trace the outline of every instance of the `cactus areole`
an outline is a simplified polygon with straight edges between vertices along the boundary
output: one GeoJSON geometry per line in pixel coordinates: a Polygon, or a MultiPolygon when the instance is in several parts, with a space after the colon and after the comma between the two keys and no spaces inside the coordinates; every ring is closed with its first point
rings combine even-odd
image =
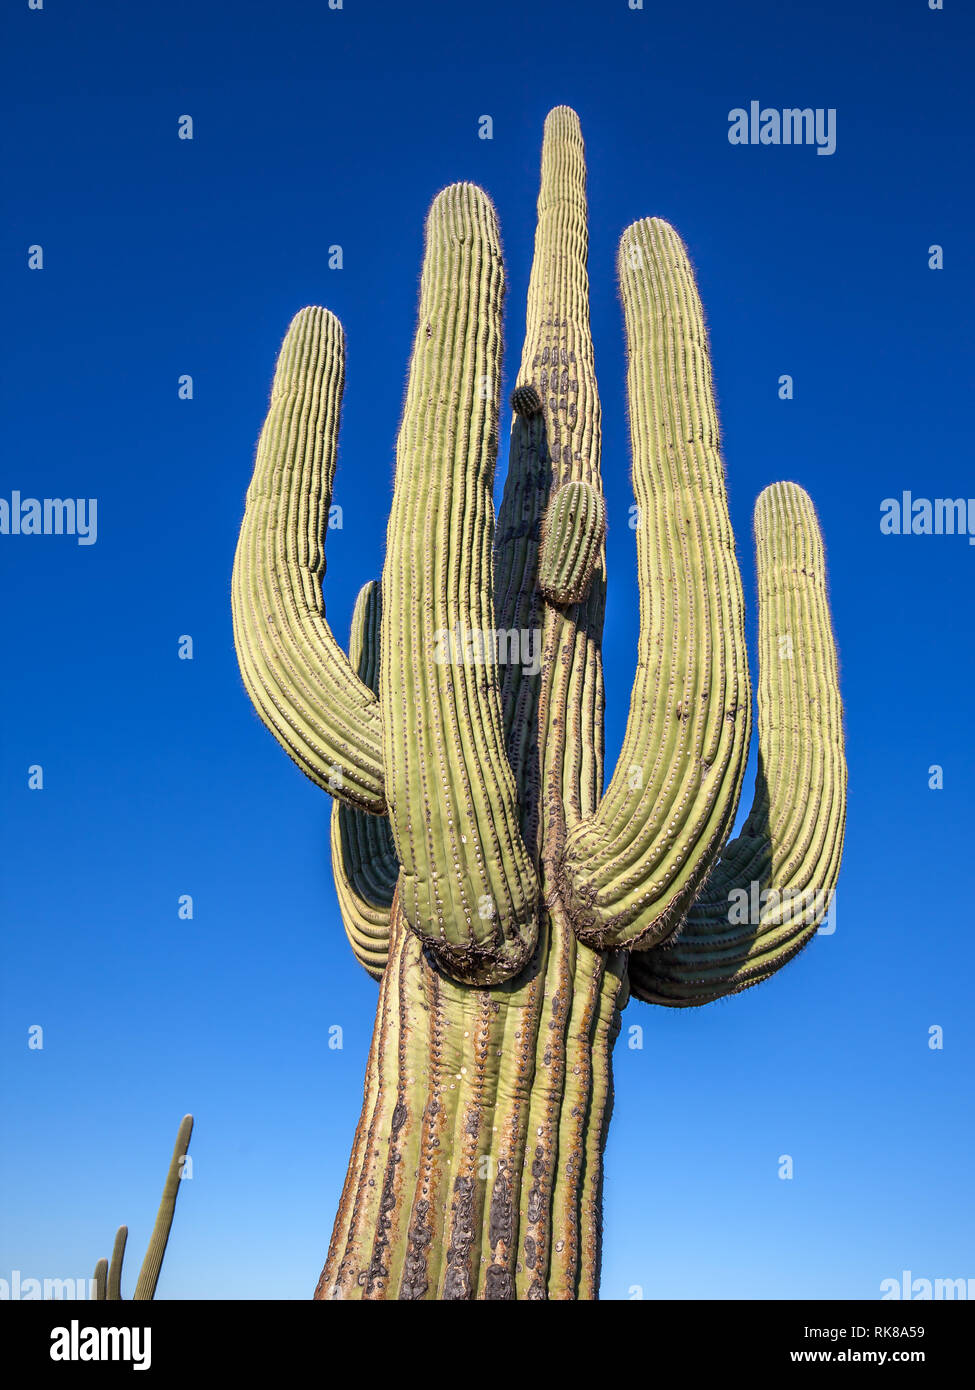
{"type": "Polygon", "coordinates": [[[300,769],[334,797],[331,838],[335,878],[349,944],[380,990],[360,1117],[318,1299],[590,1299],[598,1296],[602,1159],[612,1101],[611,1053],[628,998],[679,1008],[702,1004],[766,980],[814,935],[837,882],[846,809],[842,717],[819,526],[809,496],[792,482],[767,487],[754,510],[759,596],[759,770],[753,806],[741,835],[730,843],[749,745],[751,709],[742,588],[728,512],[702,307],[684,245],[672,227],[654,217],[635,222],[622,235],[617,266],[625,319],[640,615],[639,650],[622,753],[604,791],[601,645],[606,579],[599,408],[589,321],[584,147],[576,113],[560,106],[545,121],[535,248],[503,499],[496,522],[492,500],[500,405],[503,266],[495,209],[480,188],[461,182],[436,195],[427,218],[418,321],[401,424],[383,575],[359,594],[347,657],[326,625],[322,586],[344,372],[344,330],[325,308],[298,312],[282,344],[233,567],[233,627],[245,687],[262,719],[300,769]],[[762,907],[743,921],[728,906],[757,882],[762,907]]]}

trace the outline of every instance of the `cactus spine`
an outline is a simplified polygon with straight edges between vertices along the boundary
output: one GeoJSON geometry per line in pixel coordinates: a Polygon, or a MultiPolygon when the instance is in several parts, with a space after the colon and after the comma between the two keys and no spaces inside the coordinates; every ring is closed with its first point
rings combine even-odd
{"type": "Polygon", "coordinates": [[[600,474],[600,412],[589,323],[584,152],[576,113],[560,106],[546,118],[534,256],[505,487],[495,527],[491,495],[497,445],[503,268],[494,209],[479,188],[457,183],[436,196],[427,219],[424,266],[382,578],[359,594],[347,660],[326,626],[321,586],[344,366],[342,328],[324,309],[298,313],[282,347],[233,569],[234,627],[244,682],[265,724],[304,771],[333,794],[332,852],[339,898],[352,950],[381,985],[360,1121],[317,1298],[595,1298],[598,1289],[602,1157],[612,1100],[611,1052],[628,995],[674,1007],[700,1004],[766,979],[813,935],[837,880],[844,821],[842,718],[818,524],[810,500],[795,484],[776,484],[760,496],[755,517],[760,602],[759,779],[744,832],[729,846],[747,756],[751,713],[742,591],[727,507],[702,309],[683,243],[666,222],[644,218],[622,234],[618,267],[629,349],[628,381],[641,612],[637,667],[621,758],[603,794],[603,687],[600,650],[606,591],[605,510],[600,474]],[[765,893],[759,921],[731,922],[728,899],[757,882],[765,893]],[[498,636],[535,642],[540,661],[496,661],[498,636]]]}

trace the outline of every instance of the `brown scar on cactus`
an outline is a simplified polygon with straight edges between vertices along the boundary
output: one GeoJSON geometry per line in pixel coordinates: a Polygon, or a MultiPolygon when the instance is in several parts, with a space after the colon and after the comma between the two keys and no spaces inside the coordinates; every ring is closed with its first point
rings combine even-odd
{"type": "Polygon", "coordinates": [[[754,509],[759,598],[759,774],[744,831],[730,843],[748,754],[752,718],[743,593],[728,511],[704,315],[687,252],[675,230],[657,217],[637,220],[623,232],[616,266],[625,326],[640,623],[628,721],[616,769],[604,779],[602,637],[606,595],[606,505],[601,482],[601,417],[589,317],[585,153],[577,114],[559,106],[545,119],[535,241],[503,496],[494,525],[504,274],[496,212],[484,191],[462,182],[436,195],[427,218],[417,326],[399,435],[383,576],[360,593],[347,657],[327,627],[322,584],[344,373],[344,330],[325,308],[301,309],[284,338],[242,524],[232,578],[234,632],[244,685],[265,725],[304,773],[336,798],[331,845],[340,906],[352,950],[380,987],[360,1120],[316,1298],[595,1299],[599,1284],[603,1155],[612,1100],[612,1050],[630,997],[669,1007],[698,1006],[766,980],[805,946],[822,918],[765,906],[756,922],[729,923],[728,897],[753,882],[780,893],[811,890],[828,902],[839,871],[846,808],[842,713],[819,526],[810,498],[794,483],[772,484],[754,509]],[[538,664],[439,660],[437,636],[460,621],[472,631],[537,636],[538,664]],[[776,632],[798,633],[793,661],[777,660],[776,632]]]}

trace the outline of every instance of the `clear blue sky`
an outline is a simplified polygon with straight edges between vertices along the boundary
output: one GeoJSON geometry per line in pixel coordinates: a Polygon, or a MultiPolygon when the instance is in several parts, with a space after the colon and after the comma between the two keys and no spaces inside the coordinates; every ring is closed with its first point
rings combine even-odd
{"type": "Polygon", "coordinates": [[[121,1221],[130,1224],[129,1297],[181,1115],[195,1113],[193,1182],[184,1184],[159,1296],[309,1297],[322,1264],[357,1113],[376,990],[346,948],[329,871],[327,798],[292,766],[252,713],[233,656],[229,599],[231,560],[275,354],[289,317],[306,302],[330,306],[347,329],[348,379],[336,489],[346,526],[328,537],[328,617],[344,642],[358,586],[380,572],[398,414],[412,337],[424,211],[442,185],[466,178],[489,190],[500,216],[508,274],[508,384],[519,360],[543,116],[559,102],[579,111],[589,154],[593,329],[603,405],[610,589],[605,645],[608,755],[616,759],[633,672],[637,608],[614,247],[624,225],[650,213],[672,220],[689,246],[709,319],[730,497],[747,594],[754,594],[751,504],[768,481],[794,478],[814,496],[825,531],[847,724],[850,808],[835,935],[821,937],[768,985],[702,1010],[629,1007],[616,1057],[617,1104],[607,1155],[603,1296],[878,1297],[884,1277],[972,1277],[972,900],[944,875],[969,868],[973,836],[973,549],[963,537],[881,536],[879,503],[888,496],[974,497],[970,410],[972,351],[971,19],[960,0],[932,13],[924,0],[658,4],[633,13],[624,0],[496,0],[495,4],[324,2],[47,0],[41,13],[11,0],[2,17],[6,213],[0,226],[0,290],[6,309],[1,495],[97,497],[98,541],[0,535],[5,592],[2,693],[3,921],[0,1276],[87,1276],[121,1221]],[[728,112],[754,99],[769,107],[836,108],[837,150],[729,145],[728,112]],[[193,142],[176,139],[179,115],[193,115],[193,142]],[[179,895],[193,894],[194,920],[177,920],[179,895]],[[180,374],[193,374],[194,400],[176,398],[180,374]],[[479,115],[493,115],[494,141],[477,139],[479,115]],[[31,244],[44,246],[44,270],[26,268],[31,244]],[[44,766],[44,790],[27,790],[31,764],[44,766]],[[632,1023],[644,1027],[643,1051],[625,1047],[632,1023]],[[176,659],[180,635],[193,636],[194,660],[176,659]],[[928,269],[929,245],[944,246],[944,270],[928,269]],[[779,1155],[793,1155],[795,1179],[778,1179],[779,1155]],[[344,246],[344,269],[326,268],[332,243],[344,246]],[[44,1051],[26,1047],[33,1024],[44,1026],[44,1051]],[[928,789],[930,765],[943,765],[944,790],[928,789]],[[344,1028],[344,1050],[328,1050],[331,1024],[344,1028]],[[776,382],[788,373],[796,398],[780,401],[776,382]]]}

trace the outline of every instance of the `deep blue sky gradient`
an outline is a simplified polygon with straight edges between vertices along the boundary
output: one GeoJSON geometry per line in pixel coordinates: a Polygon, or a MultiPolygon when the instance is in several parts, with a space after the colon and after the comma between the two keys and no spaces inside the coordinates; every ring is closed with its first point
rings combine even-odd
{"type": "Polygon", "coordinates": [[[703,1010],[628,1007],[616,1056],[616,1108],[606,1160],[604,1297],[877,1297],[887,1276],[973,1277],[971,1071],[973,689],[972,606],[975,551],[964,538],[881,536],[879,502],[908,488],[923,497],[974,496],[970,416],[972,353],[971,17],[957,0],[932,13],[924,0],[679,5],[500,0],[492,5],[247,2],[44,4],[9,3],[2,20],[6,214],[0,223],[0,294],[6,307],[1,494],[98,497],[98,541],[0,536],[5,628],[2,697],[2,1276],[87,1276],[123,1220],[131,1227],[125,1294],[130,1297],[180,1116],[195,1113],[193,1181],[183,1186],[160,1297],[309,1297],[323,1261],[355,1122],[377,991],[346,947],[328,863],[328,799],[292,766],[253,714],[236,671],[228,577],[276,351],[291,315],[306,302],[327,304],[346,326],[349,366],[335,495],[346,524],[328,535],[327,615],[344,642],[357,588],[381,570],[398,417],[413,332],[424,212],[441,186],[465,178],[485,186],[499,210],[508,274],[506,379],[517,370],[532,243],[542,121],[552,104],[574,105],[588,145],[593,326],[603,407],[610,594],[605,643],[608,764],[616,759],[626,715],[638,618],[615,249],[622,228],[644,214],[668,217],[687,241],[708,315],[732,511],[746,591],[754,596],[750,508],[768,481],[791,477],[813,494],[826,539],[848,735],[849,815],[835,935],[821,936],[771,983],[703,1010]],[[756,98],[767,106],[836,107],[838,149],[731,147],[727,112],[756,98]],[[44,271],[26,269],[29,244],[44,244],[44,271]],[[27,767],[44,765],[44,791],[27,791],[27,767]],[[194,401],[177,400],[179,374],[194,375],[194,401]],[[779,374],[794,375],[795,400],[777,399],[779,374]],[[945,270],[928,270],[929,244],[944,245],[945,270]],[[194,895],[194,920],[176,919],[182,893],[194,895]],[[329,244],[344,246],[344,269],[327,269],[329,244]],[[494,116],[494,141],[476,138],[482,113],[494,116]],[[194,637],[194,661],[176,659],[182,633],[194,637]],[[176,139],[181,113],[195,121],[193,142],[176,139]],[[944,791],[927,788],[932,763],[944,765],[944,791]],[[40,1023],[46,1046],[28,1051],[27,1028],[40,1023]],[[929,1026],[944,1027],[944,1051],[928,1049],[929,1026]],[[794,1180],[778,1179],[780,1154],[795,1160],[794,1180]],[[344,1028],[344,1050],[327,1048],[331,1024],[344,1028]],[[630,1025],[643,1026],[643,1050],[626,1047],[630,1025]]]}

